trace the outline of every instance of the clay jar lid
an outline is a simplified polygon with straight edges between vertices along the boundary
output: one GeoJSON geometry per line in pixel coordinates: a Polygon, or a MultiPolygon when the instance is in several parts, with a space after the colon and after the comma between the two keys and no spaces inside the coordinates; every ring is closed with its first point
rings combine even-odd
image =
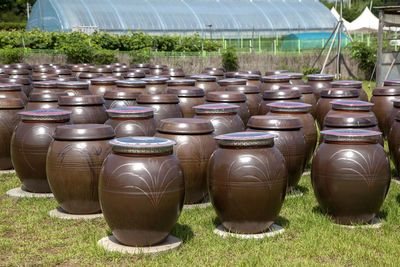
{"type": "Polygon", "coordinates": [[[255,116],[252,116],[249,120],[247,126],[251,128],[270,130],[277,130],[281,129],[284,130],[288,130],[292,129],[294,130],[302,128],[302,126],[301,122],[298,118],[289,116],[272,116],[259,115],[255,116]]]}
{"type": "Polygon", "coordinates": [[[302,73],[297,73],[287,72],[289,73],[284,73],[284,75],[289,76],[290,79],[302,79],[302,78],[304,74],[302,73]]]}
{"type": "Polygon", "coordinates": [[[166,70],[168,71],[164,71],[163,74],[166,73],[164,74],[168,74],[172,77],[185,77],[185,74],[183,70],[166,70]]]}
{"type": "Polygon", "coordinates": [[[60,76],[62,77],[58,77],[58,78],[54,80],[57,81],[64,82],[73,81],[77,81],[79,80],[75,77],[71,76],[60,76]]]}
{"type": "Polygon", "coordinates": [[[237,78],[236,75],[240,74],[238,73],[240,72],[225,72],[225,78],[237,78]]]}
{"type": "Polygon", "coordinates": [[[5,74],[12,75],[29,75],[30,73],[31,72],[27,69],[5,69],[4,72],[5,74]]]}
{"type": "Polygon", "coordinates": [[[129,70],[129,68],[125,66],[114,66],[112,70],[114,71],[112,72],[128,72],[129,70]]]}
{"type": "Polygon", "coordinates": [[[141,80],[146,82],[146,83],[151,85],[156,84],[166,84],[169,79],[168,78],[158,77],[148,77],[150,78],[145,78],[141,80]]]}
{"type": "Polygon", "coordinates": [[[286,112],[291,112],[289,113],[296,112],[309,112],[310,108],[312,105],[304,103],[294,102],[277,102],[276,103],[266,104],[268,105],[271,111],[286,112]]]}
{"type": "Polygon", "coordinates": [[[32,81],[46,81],[55,80],[59,77],[58,76],[57,74],[47,74],[45,75],[33,75],[31,78],[32,81]]]}
{"type": "Polygon", "coordinates": [[[117,87],[128,87],[141,88],[145,88],[145,87],[147,83],[145,81],[141,80],[117,80],[116,83],[117,87]]]}
{"type": "Polygon", "coordinates": [[[134,72],[127,72],[125,75],[126,78],[145,78],[145,73],[143,72],[136,71],[134,72]]]}
{"type": "Polygon", "coordinates": [[[332,141],[353,142],[374,141],[378,141],[382,134],[381,132],[367,130],[355,129],[340,129],[336,130],[329,130],[321,131],[321,133],[324,137],[324,141],[332,141]]]}
{"type": "Polygon", "coordinates": [[[89,88],[89,83],[84,81],[70,81],[66,82],[57,82],[57,87],[60,88],[68,88],[81,89],[85,89],[89,88]]]}
{"type": "Polygon", "coordinates": [[[58,84],[58,82],[56,81],[38,81],[40,82],[35,82],[33,83],[33,87],[38,88],[56,88],[58,84]]]}
{"type": "Polygon", "coordinates": [[[217,70],[205,70],[201,73],[207,74],[213,76],[224,76],[224,71],[219,69],[215,69],[217,70]]]}
{"type": "Polygon", "coordinates": [[[161,64],[150,64],[149,68],[152,69],[167,69],[167,65],[161,64]]]}
{"type": "MultiPolygon", "coordinates": [[[[32,93],[29,98],[29,102],[57,102],[58,100],[59,95],[54,93],[32,93]]],[[[66,94],[67,93],[63,94],[66,95],[66,94]]]]}
{"type": "Polygon", "coordinates": [[[234,76],[239,79],[254,80],[259,80],[261,79],[261,75],[255,74],[243,73],[239,73],[234,76]]]}
{"type": "Polygon", "coordinates": [[[90,67],[86,66],[74,66],[70,69],[74,72],[88,72],[90,71],[90,67]]]}
{"type": "Polygon", "coordinates": [[[219,145],[225,146],[244,147],[255,146],[270,145],[274,145],[274,139],[276,135],[268,133],[260,132],[254,132],[249,131],[245,132],[238,132],[225,134],[214,137],[217,141],[219,145]]]}
{"type": "Polygon", "coordinates": [[[326,74],[309,74],[311,75],[307,75],[307,79],[311,81],[332,81],[334,79],[334,75],[326,74]]]}
{"type": "Polygon", "coordinates": [[[69,140],[73,141],[82,140],[95,140],[110,139],[116,136],[113,129],[110,125],[98,124],[76,124],[74,125],[65,125],[56,127],[56,129],[53,136],[55,140],[69,140]]]}
{"type": "Polygon", "coordinates": [[[195,86],[195,84],[196,80],[192,79],[179,79],[175,80],[168,80],[167,82],[168,86],[195,86]]]}
{"type": "Polygon", "coordinates": [[[299,90],[289,89],[284,89],[280,90],[268,90],[264,91],[263,95],[263,99],[265,100],[280,99],[292,99],[301,98],[301,93],[299,90]]]}
{"type": "Polygon", "coordinates": [[[338,110],[343,110],[362,111],[370,111],[372,107],[374,104],[369,102],[354,100],[337,100],[335,101],[331,101],[330,104],[331,104],[333,109],[338,110]]]}
{"type": "Polygon", "coordinates": [[[202,97],[205,95],[203,89],[198,87],[185,87],[184,86],[180,87],[168,88],[167,93],[170,94],[174,94],[178,96],[179,97],[202,97]]]}
{"type": "Polygon", "coordinates": [[[92,73],[112,73],[112,67],[90,67],[89,71],[92,73]]]}
{"type": "Polygon", "coordinates": [[[277,75],[280,74],[287,73],[290,71],[286,70],[270,70],[265,72],[265,76],[277,75]]]}
{"type": "Polygon", "coordinates": [[[207,104],[195,106],[192,108],[194,108],[196,113],[199,114],[214,114],[233,113],[237,113],[239,109],[239,106],[230,104],[220,103],[222,104],[207,104]]]}
{"type": "Polygon", "coordinates": [[[246,79],[241,79],[231,78],[229,79],[224,79],[220,80],[217,82],[220,86],[237,85],[244,85],[248,82],[247,81],[246,79]]]}
{"type": "Polygon", "coordinates": [[[20,114],[22,120],[39,121],[54,121],[65,120],[69,120],[72,112],[58,109],[43,109],[39,110],[36,110],[20,112],[19,114],[20,114]]]}
{"type": "Polygon", "coordinates": [[[112,118],[139,118],[150,117],[154,116],[154,109],[149,107],[129,106],[125,107],[121,107],[107,110],[108,115],[112,118]]]}
{"type": "Polygon", "coordinates": [[[211,122],[206,120],[194,118],[171,118],[169,119],[164,119],[159,122],[157,129],[157,131],[165,133],[180,134],[205,134],[213,132],[214,128],[211,122]]]}
{"type": "Polygon", "coordinates": [[[257,70],[240,70],[239,73],[250,74],[254,74],[262,76],[261,75],[261,71],[257,70]]]}
{"type": "Polygon", "coordinates": [[[59,106],[77,106],[96,105],[100,105],[104,104],[104,101],[102,97],[97,95],[83,95],[81,96],[60,96],[58,102],[59,106]]]}
{"type": "Polygon", "coordinates": [[[103,76],[102,74],[98,73],[91,73],[83,72],[79,74],[79,79],[92,79],[103,76]]]}
{"type": "Polygon", "coordinates": [[[0,78],[0,83],[14,83],[18,84],[29,85],[31,83],[30,80],[31,79],[25,78],[0,78]]]}
{"type": "Polygon", "coordinates": [[[22,89],[22,85],[20,84],[0,84],[0,91],[21,91],[22,89]]]}
{"type": "Polygon", "coordinates": [[[229,103],[236,102],[245,102],[246,100],[246,95],[240,92],[224,91],[214,91],[212,92],[207,93],[206,98],[207,101],[212,102],[225,102],[229,103]]]}
{"type": "Polygon", "coordinates": [[[109,143],[112,147],[113,151],[118,153],[135,154],[151,154],[168,153],[166,152],[172,153],[173,147],[177,142],[171,140],[157,137],[122,137],[124,138],[119,138],[109,141],[109,143]]]}
{"type": "Polygon", "coordinates": [[[264,76],[261,78],[262,82],[268,82],[272,83],[275,82],[289,82],[290,78],[289,76],[283,75],[272,75],[270,76],[264,76]]]}
{"type": "Polygon", "coordinates": [[[115,85],[117,80],[118,79],[112,78],[94,78],[96,79],[91,79],[91,81],[90,81],[92,85],[115,85]]]}
{"type": "Polygon", "coordinates": [[[327,88],[322,90],[321,91],[320,96],[323,98],[354,98],[359,97],[360,94],[358,89],[344,88],[327,88]]]}
{"type": "Polygon", "coordinates": [[[393,106],[397,108],[399,108],[400,106],[400,98],[395,98],[397,99],[390,100],[393,102],[393,106]]]}
{"type": "Polygon", "coordinates": [[[361,88],[362,86],[362,82],[356,81],[335,81],[330,83],[333,88],[361,88]]]}
{"type": "Polygon", "coordinates": [[[383,82],[384,86],[400,86],[400,79],[392,79],[388,80],[384,80],[383,82]]]}
{"type": "Polygon", "coordinates": [[[69,69],[56,69],[55,72],[56,74],[61,75],[72,75],[72,71],[69,69]]]}
{"type": "Polygon", "coordinates": [[[396,96],[400,95],[400,84],[399,82],[398,86],[389,86],[377,87],[373,89],[372,95],[377,96],[396,96]]]}
{"type": "Polygon", "coordinates": [[[374,114],[366,113],[350,113],[348,114],[331,114],[326,116],[324,121],[324,125],[328,127],[372,127],[377,125],[377,120],[374,114]]]}
{"type": "Polygon", "coordinates": [[[217,78],[215,76],[207,75],[192,75],[191,78],[194,79],[199,82],[216,82],[217,78]]]}
{"type": "Polygon", "coordinates": [[[203,69],[205,70],[203,71],[208,71],[210,70],[215,71],[219,70],[218,71],[226,72],[225,68],[221,67],[207,67],[203,69]]]}
{"type": "Polygon", "coordinates": [[[20,109],[24,108],[24,103],[21,99],[17,98],[0,98],[0,109],[20,109]]]}
{"type": "Polygon", "coordinates": [[[137,101],[137,103],[157,103],[174,104],[178,104],[179,102],[179,97],[178,99],[177,95],[171,94],[157,94],[151,95],[147,94],[145,95],[141,95],[136,99],[137,101]]]}
{"type": "Polygon", "coordinates": [[[310,85],[283,85],[279,87],[279,90],[285,89],[289,89],[298,90],[302,93],[300,94],[312,94],[313,92],[313,91],[310,85]]]}
{"type": "Polygon", "coordinates": [[[104,95],[104,99],[108,99],[115,100],[113,99],[130,100],[136,100],[141,93],[141,92],[134,91],[130,90],[108,90],[110,91],[106,91],[104,95]]]}
{"type": "Polygon", "coordinates": [[[137,63],[133,65],[133,68],[150,68],[150,63],[137,63]]]}
{"type": "Polygon", "coordinates": [[[252,85],[230,85],[226,87],[226,91],[241,92],[245,94],[256,94],[260,93],[260,90],[258,86],[252,85]]]}

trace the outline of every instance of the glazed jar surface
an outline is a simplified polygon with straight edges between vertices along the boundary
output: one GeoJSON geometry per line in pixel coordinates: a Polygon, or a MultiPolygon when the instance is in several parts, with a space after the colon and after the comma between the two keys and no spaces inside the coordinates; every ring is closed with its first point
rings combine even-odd
{"type": "Polygon", "coordinates": [[[317,102],[318,102],[322,89],[326,89],[331,87],[330,82],[332,82],[334,78],[334,75],[324,74],[310,74],[312,75],[307,75],[307,80],[306,84],[311,86],[312,90],[317,102]]]}
{"type": "Polygon", "coordinates": [[[245,79],[247,80],[246,85],[256,86],[256,87],[260,88],[262,83],[261,82],[261,76],[260,74],[248,73],[243,73],[239,72],[239,73],[235,75],[235,78],[241,79],[245,79]]]}
{"type": "Polygon", "coordinates": [[[168,88],[181,87],[193,87],[195,86],[196,80],[194,79],[176,79],[174,80],[168,80],[167,83],[168,88]]]}
{"type": "Polygon", "coordinates": [[[80,81],[70,81],[68,82],[57,82],[57,87],[58,91],[65,92],[70,96],[75,96],[92,95],[92,93],[89,88],[89,84],[88,82],[80,81]]]}
{"type": "Polygon", "coordinates": [[[282,154],[279,151],[274,145],[274,135],[258,132],[239,132],[216,136],[219,146],[211,157],[208,172],[208,184],[211,201],[222,224],[225,228],[232,232],[247,234],[251,234],[260,233],[267,230],[277,218],[284,200],[287,186],[287,172],[282,154]]]}
{"type": "Polygon", "coordinates": [[[398,174],[399,172],[400,174],[400,161],[399,163],[400,157],[400,117],[399,112],[398,112],[393,123],[390,131],[388,135],[388,143],[391,159],[396,168],[398,174]]]}
{"type": "Polygon", "coordinates": [[[2,78],[0,73],[0,83],[13,84],[20,84],[22,88],[22,91],[26,94],[24,95],[29,96],[32,90],[32,87],[31,80],[27,78],[14,78],[4,77],[2,78]]]}
{"type": "Polygon", "coordinates": [[[288,85],[289,83],[290,78],[288,76],[282,75],[272,75],[270,76],[264,76],[261,78],[262,84],[260,88],[261,89],[261,93],[264,93],[264,91],[273,90],[277,90],[283,85],[288,85]]]}
{"type": "Polygon", "coordinates": [[[379,210],[385,198],[389,188],[391,176],[390,171],[389,161],[383,147],[377,143],[378,138],[381,133],[372,131],[347,129],[345,130],[334,130],[322,131],[321,134],[325,135],[324,142],[317,148],[312,164],[311,177],[313,189],[322,211],[332,217],[335,222],[340,224],[367,223],[375,217],[379,210]]]}
{"type": "Polygon", "coordinates": [[[196,114],[194,118],[204,119],[210,121],[214,128],[214,134],[219,135],[228,133],[244,131],[245,127],[243,122],[237,113],[240,106],[228,104],[206,104],[204,105],[196,106],[194,107],[196,114]]]}
{"type": "Polygon", "coordinates": [[[128,106],[126,107],[120,107],[107,110],[109,118],[105,123],[106,125],[110,125],[115,131],[116,138],[134,136],[153,136],[156,132],[156,128],[157,124],[153,116],[153,108],[134,106],[128,106]]]}
{"type": "Polygon", "coordinates": [[[332,88],[355,88],[359,90],[360,94],[360,100],[369,102],[368,96],[364,89],[362,87],[362,82],[358,81],[335,81],[330,83],[332,88]]]}
{"type": "Polygon", "coordinates": [[[154,117],[157,122],[163,119],[170,118],[179,118],[183,117],[182,109],[179,104],[179,99],[176,95],[172,94],[151,94],[147,95],[140,95],[136,101],[139,106],[143,106],[150,107],[154,109],[154,117]]]}
{"type": "Polygon", "coordinates": [[[202,201],[208,192],[207,185],[207,169],[209,160],[216,147],[216,143],[212,133],[214,129],[211,123],[206,120],[190,118],[182,118],[180,119],[165,119],[161,121],[157,128],[156,138],[157,137],[168,139],[175,141],[174,152],[181,164],[185,181],[185,204],[194,204],[202,201]]]}
{"type": "Polygon", "coordinates": [[[103,124],[108,118],[104,104],[104,100],[101,96],[93,95],[85,95],[81,96],[63,96],[59,97],[58,108],[64,110],[71,111],[71,122],[74,124],[103,124]]]}
{"type": "Polygon", "coordinates": [[[382,130],[385,137],[387,136],[390,129],[388,126],[388,116],[393,108],[393,104],[392,100],[397,99],[395,98],[400,98],[400,85],[398,86],[388,86],[378,87],[374,88],[370,102],[375,104],[373,105],[372,110],[375,114],[378,120],[379,124],[379,128],[382,130]]]}
{"type": "Polygon", "coordinates": [[[287,193],[293,191],[297,185],[302,175],[306,159],[306,145],[301,122],[298,118],[289,116],[252,116],[247,125],[247,131],[260,131],[275,135],[274,142],[275,147],[281,152],[285,160],[285,165],[288,172],[288,180],[287,193]]]}
{"type": "Polygon", "coordinates": [[[108,142],[114,137],[114,132],[111,126],[99,124],[80,124],[74,125],[59,126],[55,129],[54,136],[54,140],[50,145],[47,155],[46,166],[47,177],[51,190],[60,206],[65,212],[73,214],[89,214],[101,212],[98,196],[98,182],[101,167],[105,159],[111,151],[111,147],[108,142]]]}
{"type": "Polygon", "coordinates": [[[104,96],[104,95],[106,91],[110,91],[116,89],[116,83],[117,79],[111,78],[94,78],[96,79],[92,79],[90,83],[90,89],[91,93],[95,95],[104,96]]]}
{"type": "Polygon", "coordinates": [[[220,86],[219,90],[221,91],[225,91],[226,87],[230,85],[246,85],[247,81],[246,79],[229,78],[227,79],[222,79],[218,81],[218,85],[220,86]]]}
{"type": "Polygon", "coordinates": [[[38,93],[34,93],[30,95],[29,100],[29,101],[26,106],[26,110],[50,109],[57,109],[58,105],[58,100],[59,94],[51,93],[42,93],[44,94],[38,93]]]}
{"type": "Polygon", "coordinates": [[[260,105],[258,112],[259,115],[264,115],[268,113],[269,112],[269,108],[268,104],[278,102],[304,102],[302,98],[300,97],[302,96],[300,91],[299,90],[289,89],[278,89],[276,90],[269,90],[264,92],[263,95],[263,99],[260,105]]]}
{"type": "Polygon", "coordinates": [[[149,94],[166,94],[167,92],[167,84],[168,78],[162,78],[152,77],[148,77],[150,78],[145,78],[141,80],[146,82],[146,90],[148,93],[149,94]]]}
{"type": "Polygon", "coordinates": [[[28,99],[24,92],[22,90],[22,85],[18,84],[1,84],[0,82],[0,98],[17,98],[21,99],[24,103],[25,106],[28,101],[28,99]]]}
{"type": "Polygon", "coordinates": [[[71,112],[60,110],[39,110],[33,111],[20,112],[21,121],[15,129],[11,141],[11,159],[16,172],[26,190],[36,193],[47,193],[51,192],[47,179],[46,172],[46,158],[48,149],[50,144],[53,139],[53,134],[57,126],[70,124],[69,119],[71,112]]]}
{"type": "Polygon", "coordinates": [[[220,87],[216,81],[217,81],[217,78],[215,76],[203,75],[195,75],[190,77],[196,80],[195,86],[203,89],[205,94],[205,95],[209,92],[216,91],[220,90],[220,87]]]}
{"type": "Polygon", "coordinates": [[[174,141],[153,137],[128,137],[115,139],[110,142],[114,151],[106,158],[100,174],[99,189],[99,198],[104,217],[114,236],[120,243],[130,246],[150,246],[161,242],[167,238],[177,221],[183,206],[184,198],[184,181],[182,169],[178,159],[173,153],[174,141]]]}
{"type": "Polygon", "coordinates": [[[204,90],[198,87],[169,87],[167,93],[170,94],[174,94],[178,96],[179,100],[179,104],[182,110],[183,116],[185,118],[192,118],[196,115],[195,114],[193,107],[199,105],[201,105],[205,103],[204,94],[204,90]]]}
{"type": "Polygon", "coordinates": [[[315,119],[316,115],[316,109],[317,101],[315,96],[310,85],[302,84],[304,85],[289,85],[281,86],[280,89],[293,89],[298,90],[301,92],[301,96],[304,102],[311,105],[310,113],[315,119]]]}
{"type": "Polygon", "coordinates": [[[231,86],[227,86],[226,91],[241,92],[246,95],[246,104],[247,104],[250,115],[251,116],[257,115],[262,101],[262,96],[261,96],[259,87],[252,85],[244,85],[246,86],[240,85],[229,85],[231,86]]]}
{"type": "Polygon", "coordinates": [[[141,93],[137,91],[133,91],[128,89],[120,90],[122,89],[115,89],[117,90],[112,90],[105,92],[104,97],[104,104],[107,109],[114,108],[131,106],[135,106],[137,105],[136,100],[139,95],[141,95],[141,93]]]}
{"type": "Polygon", "coordinates": [[[148,92],[146,89],[146,82],[141,80],[120,80],[116,81],[116,88],[119,90],[127,90],[141,93],[142,94],[148,94],[148,92]]]}

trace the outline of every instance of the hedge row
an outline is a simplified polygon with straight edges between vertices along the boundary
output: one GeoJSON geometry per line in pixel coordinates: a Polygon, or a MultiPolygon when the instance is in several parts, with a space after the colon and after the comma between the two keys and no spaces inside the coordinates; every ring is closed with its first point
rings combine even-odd
{"type": "Polygon", "coordinates": [[[14,30],[25,30],[26,26],[26,23],[22,22],[0,22],[0,30],[7,30],[5,31],[14,30]]]}
{"type": "Polygon", "coordinates": [[[15,48],[24,47],[34,49],[55,49],[57,50],[74,43],[86,43],[93,47],[98,49],[117,50],[122,51],[145,50],[149,49],[153,50],[162,51],[191,52],[195,52],[202,51],[202,46],[204,51],[217,51],[220,45],[217,41],[202,40],[198,34],[186,36],[154,36],[138,32],[119,35],[96,32],[90,35],[79,32],[68,33],[46,32],[35,30],[29,32],[13,30],[14,31],[0,31],[0,48],[10,47],[15,48]]]}

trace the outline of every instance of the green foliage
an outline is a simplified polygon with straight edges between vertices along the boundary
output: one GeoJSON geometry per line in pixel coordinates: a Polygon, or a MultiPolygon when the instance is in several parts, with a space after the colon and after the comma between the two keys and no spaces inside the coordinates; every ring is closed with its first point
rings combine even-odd
{"type": "Polygon", "coordinates": [[[22,22],[26,20],[26,3],[28,2],[31,4],[35,3],[36,0],[1,0],[0,3],[0,21],[13,22],[22,22]]]}
{"type": "Polygon", "coordinates": [[[221,53],[222,65],[227,71],[237,71],[239,68],[238,59],[237,55],[236,50],[233,46],[230,46],[221,53]]]}
{"type": "Polygon", "coordinates": [[[98,49],[100,50],[96,50],[93,56],[93,63],[96,65],[105,65],[113,63],[118,62],[118,60],[115,55],[115,51],[110,50],[98,49]]]}
{"type": "Polygon", "coordinates": [[[0,49],[0,62],[4,64],[10,64],[22,62],[24,57],[24,50],[20,48],[12,48],[8,47],[6,48],[0,49]]]}
{"type": "Polygon", "coordinates": [[[303,68],[302,69],[302,73],[305,75],[316,74],[320,73],[321,69],[320,68],[310,67],[305,67],[303,68]]]}
{"type": "Polygon", "coordinates": [[[350,52],[350,56],[357,61],[359,67],[364,73],[367,78],[371,77],[374,68],[376,63],[377,57],[377,48],[376,44],[369,46],[366,43],[362,42],[352,42],[346,47],[348,48],[350,52]]]}
{"type": "Polygon", "coordinates": [[[0,22],[0,30],[25,30],[26,27],[26,23],[22,22],[0,22]]]}
{"type": "Polygon", "coordinates": [[[146,63],[150,62],[151,55],[150,57],[150,55],[151,51],[148,49],[142,49],[140,50],[135,50],[130,52],[129,62],[132,64],[141,63],[146,63]]]}
{"type": "Polygon", "coordinates": [[[82,41],[84,42],[76,42],[67,44],[62,47],[61,50],[67,57],[67,62],[70,63],[76,64],[85,63],[89,63],[93,61],[95,50],[88,42],[82,41]]]}

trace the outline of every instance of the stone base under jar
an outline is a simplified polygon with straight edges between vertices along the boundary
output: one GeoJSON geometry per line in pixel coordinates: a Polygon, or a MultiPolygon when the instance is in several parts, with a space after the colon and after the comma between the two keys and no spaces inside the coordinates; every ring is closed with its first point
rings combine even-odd
{"type": "Polygon", "coordinates": [[[118,241],[113,235],[102,238],[96,243],[103,248],[108,251],[115,251],[123,253],[132,254],[154,254],[171,251],[177,249],[181,246],[181,240],[175,236],[169,235],[165,241],[156,245],[148,247],[139,247],[127,246],[120,243],[118,241]]]}
{"type": "Polygon", "coordinates": [[[8,191],[7,192],[6,194],[11,197],[22,198],[54,198],[54,195],[51,193],[35,193],[27,191],[24,187],[17,187],[19,188],[15,188],[8,191]]]}
{"type": "Polygon", "coordinates": [[[209,196],[207,195],[200,203],[192,204],[185,204],[183,207],[184,210],[190,210],[198,208],[202,208],[200,209],[206,208],[212,206],[210,200],[209,196]]]}
{"type": "Polygon", "coordinates": [[[71,214],[66,212],[61,208],[59,206],[59,208],[52,210],[49,213],[50,217],[51,217],[68,220],[89,220],[93,219],[102,218],[103,216],[103,214],[102,213],[90,214],[71,214]]]}
{"type": "Polygon", "coordinates": [[[366,224],[354,225],[346,225],[334,223],[337,225],[341,227],[352,229],[372,228],[374,229],[381,228],[382,224],[380,219],[378,217],[374,217],[371,221],[366,224]]]}
{"type": "Polygon", "coordinates": [[[276,235],[282,234],[285,230],[284,228],[280,226],[275,224],[271,225],[268,231],[262,233],[254,234],[243,234],[230,232],[221,224],[216,227],[213,232],[218,235],[224,238],[225,238],[229,236],[241,239],[262,239],[268,237],[272,237],[276,235]]]}

